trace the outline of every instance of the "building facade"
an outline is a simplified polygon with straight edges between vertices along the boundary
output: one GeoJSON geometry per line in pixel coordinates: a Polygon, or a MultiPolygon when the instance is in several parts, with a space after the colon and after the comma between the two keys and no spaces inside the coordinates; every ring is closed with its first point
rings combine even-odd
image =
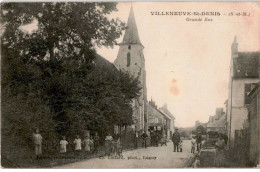
{"type": "Polygon", "coordinates": [[[133,115],[135,123],[134,126],[135,130],[138,131],[142,130],[147,131],[147,96],[146,79],[145,60],[143,52],[144,47],[141,42],[139,36],[134,14],[133,8],[131,7],[130,13],[128,18],[127,25],[123,39],[123,40],[119,45],[119,51],[116,60],[113,62],[117,69],[127,72],[133,76],[139,79],[140,83],[141,90],[141,94],[138,99],[133,100],[132,104],[133,108],[133,115]]]}
{"type": "Polygon", "coordinates": [[[256,164],[260,165],[260,81],[256,86],[256,87],[252,89],[248,96],[249,96],[250,100],[250,104],[248,107],[248,111],[249,111],[248,115],[248,119],[249,141],[248,139],[249,145],[249,157],[248,155],[250,162],[252,162],[255,166],[256,164]]]}
{"type": "Polygon", "coordinates": [[[208,139],[212,138],[216,137],[217,138],[219,133],[226,134],[226,115],[223,109],[224,108],[217,108],[216,110],[216,114],[214,116],[210,116],[209,119],[208,123],[207,124],[207,139],[210,140],[208,139]]]}
{"type": "Polygon", "coordinates": [[[248,111],[247,107],[250,103],[250,98],[249,100],[248,94],[253,87],[260,81],[260,63],[259,65],[260,52],[238,52],[238,45],[236,36],[234,40],[231,47],[231,53],[230,74],[228,99],[227,106],[227,131],[229,139],[229,146],[231,149],[234,145],[235,130],[236,131],[243,129],[243,124],[246,119],[248,115],[248,111]]]}
{"type": "Polygon", "coordinates": [[[171,136],[172,136],[173,132],[174,134],[175,122],[175,118],[172,113],[168,110],[168,108],[167,104],[164,104],[163,106],[158,109],[164,113],[164,114],[168,115],[169,119],[169,128],[168,133],[169,131],[168,135],[171,136]]]}
{"type": "Polygon", "coordinates": [[[154,131],[158,133],[161,137],[165,137],[168,139],[172,138],[171,137],[171,120],[172,120],[170,116],[169,116],[165,113],[159,109],[158,108],[153,100],[152,100],[148,102],[147,101],[147,106],[148,124],[148,130],[150,131],[154,131]]]}

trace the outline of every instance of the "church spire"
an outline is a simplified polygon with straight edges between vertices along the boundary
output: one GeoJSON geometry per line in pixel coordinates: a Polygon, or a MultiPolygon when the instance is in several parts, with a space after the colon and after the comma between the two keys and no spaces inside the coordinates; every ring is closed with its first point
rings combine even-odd
{"type": "Polygon", "coordinates": [[[138,31],[136,23],[134,13],[132,5],[131,7],[130,13],[129,15],[126,29],[122,44],[141,44],[141,42],[139,38],[138,31]]]}

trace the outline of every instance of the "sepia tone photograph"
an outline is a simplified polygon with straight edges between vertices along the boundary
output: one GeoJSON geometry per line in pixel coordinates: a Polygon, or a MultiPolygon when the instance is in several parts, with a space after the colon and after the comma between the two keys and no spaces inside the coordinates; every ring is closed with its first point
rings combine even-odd
{"type": "Polygon", "coordinates": [[[41,169],[107,169],[222,168],[260,168],[260,2],[68,2],[11,2],[5,1],[0,3],[1,67],[1,169],[41,169]]]}

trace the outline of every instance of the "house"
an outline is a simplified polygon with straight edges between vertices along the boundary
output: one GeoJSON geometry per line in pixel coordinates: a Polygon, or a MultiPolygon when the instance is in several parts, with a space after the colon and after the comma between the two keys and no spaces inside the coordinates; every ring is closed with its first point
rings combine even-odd
{"type": "Polygon", "coordinates": [[[247,119],[248,124],[247,127],[248,125],[249,140],[246,141],[249,143],[249,159],[251,163],[260,165],[260,81],[251,91],[248,95],[250,100],[250,103],[248,107],[248,112],[249,110],[248,117],[248,121],[247,119]]]}
{"type": "Polygon", "coordinates": [[[171,112],[169,110],[167,104],[164,104],[163,106],[158,109],[161,111],[169,117],[169,131],[168,129],[169,134],[168,135],[172,136],[173,132],[174,132],[175,124],[175,118],[171,112]]]}
{"type": "Polygon", "coordinates": [[[228,143],[230,148],[234,147],[235,132],[243,129],[243,124],[246,119],[248,115],[248,111],[247,107],[250,103],[250,98],[249,100],[248,94],[251,90],[260,80],[260,65],[259,61],[260,56],[260,52],[238,52],[238,45],[236,36],[231,47],[231,57],[230,70],[229,89],[227,107],[227,130],[229,141],[228,143]]]}
{"type": "Polygon", "coordinates": [[[216,114],[214,116],[210,116],[209,118],[209,122],[207,124],[207,138],[208,140],[213,137],[217,137],[219,133],[225,134],[226,132],[226,115],[223,110],[223,108],[217,108],[216,110],[216,114]]]}
{"type": "Polygon", "coordinates": [[[148,102],[147,101],[147,106],[148,124],[148,130],[150,131],[154,131],[158,133],[159,135],[163,137],[166,136],[167,139],[169,139],[171,138],[170,131],[170,127],[171,117],[159,109],[153,100],[152,100],[148,102]]]}

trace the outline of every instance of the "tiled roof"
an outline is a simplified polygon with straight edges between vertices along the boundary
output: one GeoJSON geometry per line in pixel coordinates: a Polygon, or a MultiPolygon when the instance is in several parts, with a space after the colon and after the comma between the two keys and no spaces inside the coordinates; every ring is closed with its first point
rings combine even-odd
{"type": "Polygon", "coordinates": [[[94,61],[96,65],[102,67],[100,66],[107,67],[111,70],[117,70],[113,63],[110,62],[103,57],[97,54],[96,55],[96,56],[94,60],[94,61]]]}
{"type": "Polygon", "coordinates": [[[234,58],[234,78],[246,78],[259,77],[260,72],[259,69],[260,63],[259,65],[260,52],[239,52],[237,58],[234,58]]]}
{"type": "Polygon", "coordinates": [[[173,115],[168,109],[166,104],[165,104],[160,108],[159,109],[168,115],[174,120],[175,118],[173,115]]]}

